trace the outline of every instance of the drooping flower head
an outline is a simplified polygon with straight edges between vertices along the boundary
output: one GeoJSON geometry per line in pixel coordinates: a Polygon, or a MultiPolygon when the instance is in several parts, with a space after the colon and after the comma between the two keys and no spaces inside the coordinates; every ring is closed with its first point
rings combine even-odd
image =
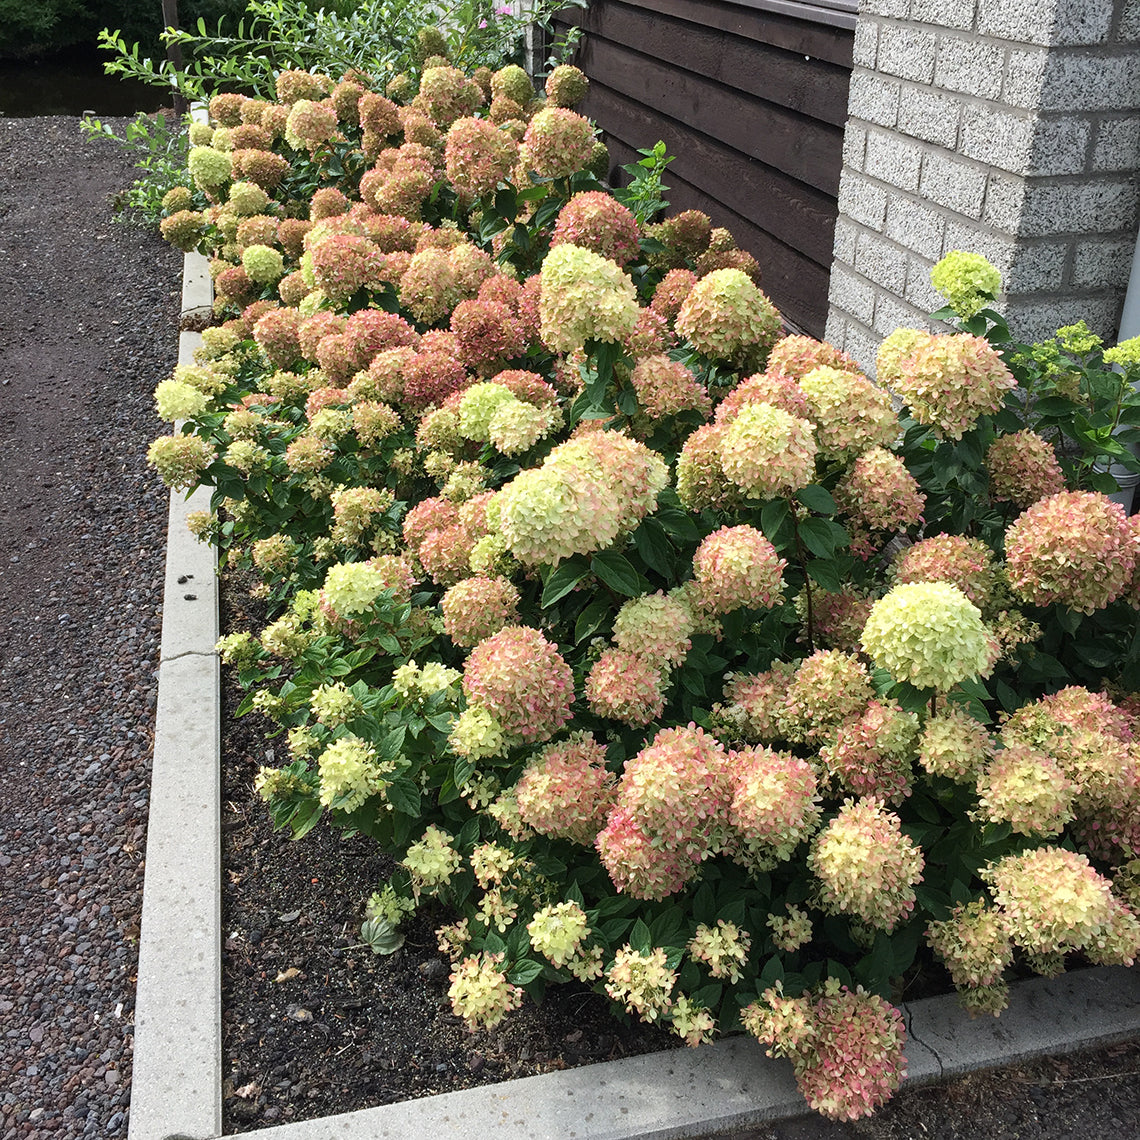
{"type": "Polygon", "coordinates": [[[911,913],[915,900],[914,885],[921,881],[924,859],[922,852],[901,829],[901,820],[875,796],[857,800],[846,799],[837,815],[814,840],[808,859],[808,866],[817,879],[817,893],[820,906],[829,913],[851,915],[872,927],[889,933],[911,913]]]}
{"type": "Polygon", "coordinates": [[[888,393],[859,373],[822,365],[806,373],[798,383],[807,400],[810,418],[816,426],[816,437],[821,451],[828,457],[848,462],[874,446],[887,446],[894,441],[899,431],[898,422],[888,393]]]}
{"type": "Polygon", "coordinates": [[[1005,394],[1017,385],[1013,375],[992,346],[983,338],[960,334],[941,334],[920,339],[898,363],[897,372],[889,381],[909,407],[916,421],[933,428],[944,437],[958,439],[974,426],[980,415],[997,413],[1003,405],[1005,394]]]}
{"type": "Polygon", "coordinates": [[[495,717],[505,732],[526,742],[547,740],[568,721],[574,696],[573,675],[557,648],[537,630],[523,626],[508,626],[475,647],[465,665],[463,686],[469,700],[486,709],[495,717]]]}
{"type": "Polygon", "coordinates": [[[1013,434],[997,437],[987,450],[986,464],[990,479],[991,494],[999,501],[1010,501],[1023,510],[1042,500],[1065,490],[1063,475],[1052,445],[1036,433],[1027,429],[1013,434]]]}
{"type": "Polygon", "coordinates": [[[636,291],[632,281],[617,263],[588,249],[567,243],[552,248],[542,265],[540,312],[542,341],[551,351],[570,353],[582,348],[588,339],[619,343],[632,333],[639,315],[636,291]]]}
{"type": "Polygon", "coordinates": [[[1140,546],[1123,507],[1101,494],[1075,491],[1058,493],[1031,506],[1007,529],[1005,542],[1007,567],[1011,586],[1019,597],[1038,606],[1060,603],[1088,615],[1120,597],[1129,585],[1140,551],[1140,546]]]}
{"type": "Polygon", "coordinates": [[[746,525],[723,527],[703,540],[696,550],[693,560],[696,595],[702,608],[714,614],[725,614],[744,606],[755,608],[769,608],[779,601],[783,583],[782,572],[786,564],[762,532],[746,525]]]}
{"type": "Polygon", "coordinates": [[[682,303],[676,319],[677,332],[688,339],[698,351],[709,357],[728,359],[760,359],[774,343],[780,330],[780,315],[771,302],[746,274],[738,269],[717,269],[698,281],[682,303]]]}
{"type": "Polygon", "coordinates": [[[862,636],[863,648],[878,666],[887,670],[895,680],[909,682],[917,687],[948,691],[961,681],[980,675],[987,675],[994,663],[996,646],[976,607],[958,587],[946,582],[916,582],[896,586],[873,606],[862,636]]]}
{"type": "Polygon", "coordinates": [[[769,1048],[768,1055],[790,1058],[799,1088],[811,1108],[834,1120],[855,1120],[869,1115],[895,1093],[907,1071],[903,1050],[907,1035],[900,1012],[877,995],[859,989],[853,992],[829,979],[822,995],[785,998],[779,986],[766,990],[760,1000],[746,1007],[741,1014],[744,1027],[769,1048]]]}
{"type": "Polygon", "coordinates": [[[548,745],[530,758],[515,788],[515,795],[520,816],[526,824],[542,834],[592,847],[613,804],[616,780],[606,767],[606,748],[586,732],[576,732],[563,742],[548,745]]]}

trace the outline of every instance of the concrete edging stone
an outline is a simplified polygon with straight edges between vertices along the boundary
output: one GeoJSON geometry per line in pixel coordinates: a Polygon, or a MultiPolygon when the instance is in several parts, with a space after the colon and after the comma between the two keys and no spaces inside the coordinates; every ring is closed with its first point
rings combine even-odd
{"type": "MultiPolygon", "coordinates": [[[[159,688],[139,963],[129,1140],[207,1140],[221,1135],[220,690],[216,557],[187,532],[186,514],[209,506],[208,490],[171,497],[159,688]]],[[[259,1130],[259,1140],[396,1140],[433,1134],[444,1140],[683,1140],[803,1114],[806,1107],[786,1062],[770,1060],[755,1041],[738,1036],[698,1049],[651,1054],[259,1130]]],[[[952,994],[903,1005],[908,1032],[908,1084],[929,1082],[1040,1055],[1111,1043],[1140,1034],[1140,971],[1112,966],[1012,986],[1011,1007],[999,1018],[968,1019],[952,994]]],[[[210,281],[204,258],[190,253],[184,279],[183,308],[191,313],[210,305],[210,281]]],[[[179,360],[189,363],[198,334],[182,333],[179,360]]]]}

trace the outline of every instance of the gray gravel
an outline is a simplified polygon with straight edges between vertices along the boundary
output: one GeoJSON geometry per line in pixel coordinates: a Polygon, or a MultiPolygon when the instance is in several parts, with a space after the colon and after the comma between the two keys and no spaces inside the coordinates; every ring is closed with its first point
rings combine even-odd
{"type": "Polygon", "coordinates": [[[0,948],[0,1138],[125,1136],[130,1083],[134,991],[160,618],[166,495],[145,465],[145,447],[163,427],[153,414],[150,392],[176,362],[180,256],[149,233],[113,222],[108,198],[131,181],[130,162],[114,143],[84,137],[75,118],[0,119],[0,463],[0,948]]]}

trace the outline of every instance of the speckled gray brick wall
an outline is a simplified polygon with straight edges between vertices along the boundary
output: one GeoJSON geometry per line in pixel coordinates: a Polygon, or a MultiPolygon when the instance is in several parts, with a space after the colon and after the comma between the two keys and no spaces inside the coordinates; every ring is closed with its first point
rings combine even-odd
{"type": "Polygon", "coordinates": [[[973,249],[988,255],[1002,272],[1007,292],[1002,300],[1019,339],[1046,337],[1059,325],[1084,317],[1105,337],[1115,336],[1140,212],[1140,0],[863,0],[857,28],[831,284],[827,338],[871,368],[878,341],[901,323],[929,328],[925,314],[941,302],[927,282],[930,267],[951,249],[973,249]]]}

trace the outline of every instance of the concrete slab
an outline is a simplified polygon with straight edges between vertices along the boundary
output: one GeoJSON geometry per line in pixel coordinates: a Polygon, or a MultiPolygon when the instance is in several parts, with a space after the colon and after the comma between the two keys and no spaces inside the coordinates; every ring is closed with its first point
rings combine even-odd
{"type": "Polygon", "coordinates": [[[971,1020],[960,1008],[954,996],[915,1002],[909,1008],[912,1037],[934,1053],[941,1067],[934,1076],[947,1077],[974,1070],[1015,1062],[1036,1056],[1111,1043],[1140,1035],[1140,972],[1134,968],[1104,967],[1070,973],[1054,979],[1032,978],[1011,987],[1010,1007],[997,1018],[981,1017],[971,1020]]]}
{"type": "Polygon", "coordinates": [[[129,1140],[164,1140],[169,1136],[213,1137],[221,1131],[220,872],[219,662],[217,656],[190,653],[162,661],[157,711],[135,1015],[135,1038],[129,1140]]]}
{"type": "Polygon", "coordinates": [[[215,555],[211,547],[198,541],[187,528],[186,517],[191,510],[210,510],[210,489],[201,487],[187,499],[179,492],[173,492],[168,526],[166,573],[163,614],[161,660],[169,661],[190,653],[212,655],[219,636],[218,613],[218,586],[215,555]]]}
{"type": "Polygon", "coordinates": [[[212,310],[213,298],[213,288],[206,257],[196,252],[185,254],[181,309],[183,316],[204,312],[207,316],[212,310]]]}

